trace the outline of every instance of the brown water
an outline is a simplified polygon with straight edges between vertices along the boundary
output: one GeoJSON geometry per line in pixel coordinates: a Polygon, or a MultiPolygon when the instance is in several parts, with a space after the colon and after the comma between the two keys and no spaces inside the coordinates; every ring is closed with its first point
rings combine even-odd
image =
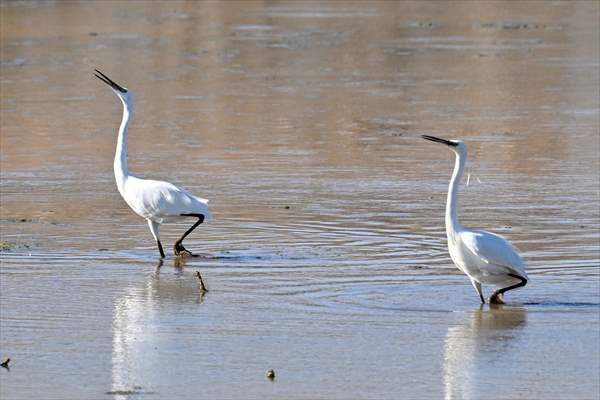
{"type": "MultiPolygon", "coordinates": [[[[0,368],[1,399],[323,398],[590,399],[600,396],[600,187],[599,2],[168,2],[18,2],[1,2],[1,161],[1,236],[8,249],[0,254],[0,357],[11,357],[10,370],[0,368]],[[209,200],[214,217],[185,240],[188,248],[213,257],[179,263],[170,256],[161,264],[148,227],[120,199],[112,176],[112,160],[122,106],[108,88],[91,75],[96,67],[136,93],[136,109],[130,131],[130,169],[139,176],[168,179],[209,200]],[[419,138],[420,133],[464,139],[469,147],[469,183],[460,190],[462,224],[503,234],[521,250],[531,281],[524,289],[507,294],[508,306],[480,308],[476,292],[448,258],[442,214],[453,158],[448,150],[419,138]],[[201,296],[195,272],[200,270],[210,291],[201,296]],[[273,382],[264,376],[271,367],[277,375],[273,382]]],[[[163,226],[163,242],[172,243],[187,225],[163,226]]]]}

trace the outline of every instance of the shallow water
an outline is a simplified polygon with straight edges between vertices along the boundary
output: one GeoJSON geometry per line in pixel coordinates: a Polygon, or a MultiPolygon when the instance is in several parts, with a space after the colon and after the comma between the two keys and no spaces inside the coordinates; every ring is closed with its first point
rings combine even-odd
{"type": "MultiPolygon", "coordinates": [[[[0,224],[2,238],[11,248],[0,253],[0,357],[11,357],[10,370],[0,369],[1,399],[266,398],[525,398],[587,399],[600,397],[600,188],[598,2],[473,3],[395,2],[220,3],[4,2],[0,4],[1,53],[0,224]],[[168,179],[209,200],[215,219],[203,225],[186,240],[187,247],[207,256],[179,262],[170,256],[161,264],[149,230],[119,197],[112,177],[112,159],[121,109],[117,98],[90,73],[96,67],[135,93],[137,101],[130,133],[130,167],[137,175],[168,179]],[[469,184],[460,188],[461,220],[465,226],[488,229],[506,236],[521,250],[531,281],[524,289],[507,294],[508,306],[480,308],[475,291],[447,256],[443,216],[447,183],[453,163],[451,152],[418,138],[421,133],[465,140],[469,147],[469,184]],[[201,271],[209,291],[202,296],[195,271],[201,271]],[[272,367],[277,375],[273,382],[264,375],[272,367]]],[[[164,244],[172,243],[187,225],[161,227],[164,244]]]]}

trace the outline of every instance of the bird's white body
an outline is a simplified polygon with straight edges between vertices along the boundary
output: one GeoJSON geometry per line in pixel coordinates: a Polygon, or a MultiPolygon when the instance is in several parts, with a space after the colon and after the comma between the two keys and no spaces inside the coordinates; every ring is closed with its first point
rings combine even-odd
{"type": "Polygon", "coordinates": [[[485,231],[474,231],[463,227],[457,236],[448,237],[449,249],[450,256],[457,267],[476,282],[498,286],[506,286],[519,281],[511,276],[507,273],[513,273],[523,277],[528,278],[523,266],[522,260],[514,248],[501,236],[485,231]]]}
{"type": "Polygon", "coordinates": [[[157,224],[179,220],[186,217],[182,214],[202,214],[206,220],[212,218],[207,206],[208,200],[197,197],[182,189],[168,182],[138,178],[129,172],[127,160],[127,138],[128,126],[133,108],[133,98],[130,91],[124,94],[117,93],[123,104],[123,118],[120,126],[114,162],[114,173],[118,189],[122,197],[133,211],[142,217],[157,224]]]}
{"type": "MultiPolygon", "coordinates": [[[[96,76],[111,86],[123,104],[123,116],[119,129],[114,162],[114,173],[118,191],[131,209],[137,214],[147,220],[150,229],[159,246],[161,256],[164,256],[159,237],[158,227],[160,223],[177,221],[188,217],[203,217],[200,222],[213,218],[207,207],[208,200],[197,197],[169,182],[138,178],[129,172],[127,158],[127,140],[128,126],[133,109],[133,96],[130,91],[116,84],[103,74],[97,71],[102,76],[96,76]]],[[[188,231],[178,242],[182,240],[191,231],[188,231]]]]}
{"type": "MultiPolygon", "coordinates": [[[[467,155],[466,145],[461,141],[449,141],[429,136],[423,136],[426,139],[444,143],[456,154],[455,166],[449,185],[445,219],[449,253],[456,266],[470,278],[473,285],[484,302],[480,284],[488,284],[505,288],[514,285],[523,286],[528,279],[522,260],[515,248],[505,239],[501,236],[490,232],[473,230],[464,227],[458,222],[457,207],[457,199],[459,183],[463,173],[467,155]]],[[[494,294],[495,300],[501,303],[503,290],[494,294]]]]}
{"type": "Polygon", "coordinates": [[[124,181],[122,196],[128,205],[135,213],[144,218],[158,224],[177,221],[187,217],[181,214],[199,214],[204,215],[206,220],[212,218],[207,206],[208,200],[197,197],[182,189],[168,182],[162,181],[143,179],[131,175],[124,181]]]}

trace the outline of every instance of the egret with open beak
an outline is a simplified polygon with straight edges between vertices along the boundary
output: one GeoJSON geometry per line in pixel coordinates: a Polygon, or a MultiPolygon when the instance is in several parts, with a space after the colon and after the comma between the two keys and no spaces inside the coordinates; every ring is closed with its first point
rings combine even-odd
{"type": "Polygon", "coordinates": [[[111,87],[123,104],[123,114],[121,123],[118,133],[116,152],[114,162],[114,172],[118,190],[125,201],[134,212],[146,220],[160,252],[161,258],[165,257],[159,234],[159,225],[164,222],[178,221],[183,219],[196,218],[195,223],[174,243],[174,251],[175,255],[194,255],[183,247],[182,242],[194,229],[204,221],[213,218],[207,207],[208,200],[197,197],[182,189],[168,182],[137,178],[128,171],[127,142],[128,126],[133,108],[133,95],[131,91],[117,84],[99,70],[95,70],[95,76],[111,87]]]}

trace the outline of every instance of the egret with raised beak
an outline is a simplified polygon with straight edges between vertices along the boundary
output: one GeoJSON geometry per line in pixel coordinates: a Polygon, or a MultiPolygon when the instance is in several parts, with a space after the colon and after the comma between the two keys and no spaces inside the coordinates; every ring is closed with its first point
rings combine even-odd
{"type": "Polygon", "coordinates": [[[521,258],[515,248],[504,237],[485,231],[472,230],[462,226],[458,221],[457,208],[457,199],[459,183],[462,176],[467,156],[467,148],[462,140],[448,140],[426,135],[421,135],[424,139],[443,144],[453,151],[456,155],[454,171],[450,180],[445,215],[445,221],[449,253],[456,266],[468,276],[480,297],[481,303],[486,304],[482,291],[482,284],[489,284],[500,288],[493,293],[489,299],[490,303],[504,304],[503,294],[506,292],[526,285],[528,280],[521,258]]]}
{"type": "Polygon", "coordinates": [[[168,182],[138,178],[129,173],[128,169],[127,142],[128,126],[133,109],[133,95],[131,91],[117,84],[96,68],[96,77],[111,87],[123,104],[123,115],[118,134],[116,152],[114,162],[114,172],[118,190],[125,201],[134,212],[145,219],[157,244],[161,258],[166,257],[159,236],[159,225],[164,222],[172,222],[196,217],[195,223],[174,243],[174,255],[194,255],[183,247],[182,242],[194,229],[204,221],[213,218],[207,207],[208,200],[197,197],[182,189],[168,182]]]}

